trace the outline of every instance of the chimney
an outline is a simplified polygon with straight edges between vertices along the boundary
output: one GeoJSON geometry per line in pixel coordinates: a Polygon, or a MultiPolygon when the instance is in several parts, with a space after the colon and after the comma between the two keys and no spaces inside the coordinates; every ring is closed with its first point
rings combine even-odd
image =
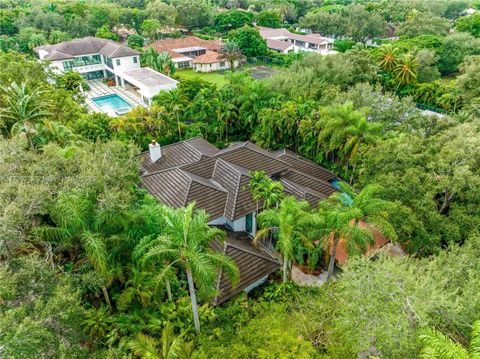
{"type": "Polygon", "coordinates": [[[152,141],[149,145],[150,158],[152,162],[153,163],[157,161],[161,158],[161,149],[160,145],[155,141],[157,140],[152,140],[152,141]]]}

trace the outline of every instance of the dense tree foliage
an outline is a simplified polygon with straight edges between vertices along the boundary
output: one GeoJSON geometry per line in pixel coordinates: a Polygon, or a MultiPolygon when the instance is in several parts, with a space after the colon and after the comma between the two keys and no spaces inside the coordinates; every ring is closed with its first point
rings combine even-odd
{"type": "Polygon", "coordinates": [[[319,0],[227,0],[11,1],[0,1],[0,356],[11,358],[126,358],[130,357],[215,358],[351,358],[356,357],[413,358],[448,349],[464,356],[477,341],[479,312],[480,144],[480,41],[478,37],[478,13],[467,16],[464,10],[479,3],[460,0],[323,1],[319,0]],[[257,203],[259,224],[258,243],[270,243],[284,259],[283,273],[273,274],[270,283],[213,310],[209,304],[216,293],[216,276],[220,267],[235,281],[238,272],[230,259],[209,249],[212,240],[222,241],[222,232],[207,226],[209,216],[192,205],[178,209],[166,208],[139,188],[139,152],[155,139],[161,146],[199,135],[223,149],[229,142],[251,140],[267,149],[288,148],[338,174],[340,191],[313,208],[283,193],[284,186],[260,171],[251,173],[250,192],[257,203]],[[188,29],[206,38],[223,38],[223,61],[232,62],[257,56],[278,61],[269,79],[256,80],[246,70],[226,71],[222,87],[199,78],[180,81],[176,90],[158,94],[150,107],[138,107],[119,117],[87,112],[82,91],[90,85],[77,72],[55,73],[34,58],[32,48],[88,35],[121,40],[142,51],[141,63],[177,78],[171,57],[142,47],[163,36],[180,36],[188,29]],[[271,53],[253,23],[264,26],[311,30],[336,37],[334,55],[271,53]],[[321,272],[337,279],[316,289],[299,288],[290,281],[290,274],[299,267],[315,275],[321,272]],[[362,256],[373,238],[365,223],[396,243],[381,252],[362,256]],[[347,245],[349,260],[337,271],[327,270],[332,249],[342,239],[347,245]],[[408,256],[396,258],[387,254],[392,247],[406,251],[408,256]],[[419,108],[427,107],[437,112],[428,117],[419,108]]]}

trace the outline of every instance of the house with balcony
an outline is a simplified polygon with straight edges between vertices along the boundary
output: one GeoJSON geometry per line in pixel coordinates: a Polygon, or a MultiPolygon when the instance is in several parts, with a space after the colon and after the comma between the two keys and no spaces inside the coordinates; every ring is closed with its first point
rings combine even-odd
{"type": "Polygon", "coordinates": [[[288,29],[282,28],[275,28],[259,27],[259,31],[261,35],[267,42],[267,46],[270,50],[286,54],[291,53],[297,53],[301,51],[315,52],[324,55],[332,54],[337,52],[332,50],[334,40],[324,37],[319,34],[315,33],[304,35],[291,33],[288,29]]]}
{"type": "Polygon", "coordinates": [[[45,45],[34,48],[34,52],[40,60],[50,60],[50,68],[57,73],[68,71],[77,71],[88,80],[92,80],[108,78],[113,80],[117,86],[130,89],[145,105],[151,105],[152,97],[164,90],[170,90],[176,87],[177,81],[150,68],[142,68],[140,64],[140,52],[111,40],[93,37],[87,37],[50,45],[45,45]]]}
{"type": "Polygon", "coordinates": [[[220,294],[215,301],[217,305],[243,290],[248,290],[263,280],[280,266],[280,262],[275,253],[266,245],[253,246],[251,240],[257,231],[256,219],[258,204],[252,197],[248,184],[251,179],[250,171],[263,170],[267,175],[283,184],[285,193],[308,202],[314,207],[337,190],[333,183],[336,178],[335,174],[289,150],[267,151],[249,141],[233,143],[223,149],[217,148],[202,138],[197,137],[162,147],[157,143],[150,143],[149,150],[141,154],[141,186],[162,203],[175,208],[183,207],[193,201],[210,215],[210,225],[219,226],[226,230],[227,238],[223,244],[216,243],[214,248],[230,256],[236,263],[240,271],[240,283],[234,288],[227,277],[219,273],[218,288],[220,294]]]}

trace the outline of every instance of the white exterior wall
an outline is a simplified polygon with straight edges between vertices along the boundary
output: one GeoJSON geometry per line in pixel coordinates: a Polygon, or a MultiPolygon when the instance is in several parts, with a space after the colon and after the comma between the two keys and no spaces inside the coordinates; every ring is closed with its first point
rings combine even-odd
{"type": "Polygon", "coordinates": [[[207,223],[210,225],[226,225],[227,221],[227,219],[223,216],[218,218],[217,218],[207,223]]]}
{"type": "MultiPolygon", "coordinates": [[[[224,61],[225,66],[221,66],[222,62],[207,64],[193,64],[193,67],[194,71],[199,72],[208,72],[224,70],[229,70],[230,66],[228,61],[224,61]]],[[[234,63],[234,68],[237,68],[239,64],[237,60],[234,63]]]]}
{"type": "Polygon", "coordinates": [[[137,56],[131,56],[118,58],[114,58],[112,59],[113,65],[113,70],[116,72],[122,72],[135,69],[140,68],[140,60],[139,55],[135,55],[137,56]],[[136,57],[137,59],[137,64],[136,62],[135,64],[133,59],[136,57]],[[120,65],[117,65],[117,60],[120,60],[120,65]]]}
{"type": "MultiPolygon", "coordinates": [[[[241,218],[234,221],[232,221],[223,216],[213,220],[208,223],[210,225],[225,225],[229,227],[234,231],[237,232],[242,231],[246,231],[246,216],[241,218]]],[[[256,221],[256,214],[254,211],[252,214],[252,227],[253,231],[250,233],[253,237],[256,233],[257,226],[256,221]]]]}

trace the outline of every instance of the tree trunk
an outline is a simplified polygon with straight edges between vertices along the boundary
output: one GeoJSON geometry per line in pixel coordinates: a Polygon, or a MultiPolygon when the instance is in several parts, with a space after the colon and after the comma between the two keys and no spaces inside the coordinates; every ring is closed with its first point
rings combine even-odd
{"type": "Polygon", "coordinates": [[[198,310],[196,297],[194,284],[193,279],[192,272],[190,267],[187,267],[186,270],[187,278],[189,289],[192,307],[195,329],[198,335],[199,333],[200,335],[200,324],[198,310]]]}
{"type": "Polygon", "coordinates": [[[109,308],[111,309],[111,303],[110,301],[108,292],[105,286],[102,286],[102,290],[104,297],[105,300],[109,308]]]}
{"type": "Polygon", "coordinates": [[[333,243],[333,247],[329,263],[327,276],[327,280],[328,282],[331,278],[333,274],[334,267],[336,254],[338,242],[338,240],[334,238],[333,243]]]}
{"type": "Polygon", "coordinates": [[[288,260],[284,255],[283,264],[283,283],[286,283],[288,280],[288,260]]]}
{"type": "Polygon", "coordinates": [[[168,299],[169,301],[173,301],[173,299],[171,289],[170,280],[167,279],[166,282],[166,287],[168,299]]]}
{"type": "Polygon", "coordinates": [[[181,134],[180,119],[178,113],[177,115],[177,124],[179,136],[179,140],[181,140],[181,134]]]}

